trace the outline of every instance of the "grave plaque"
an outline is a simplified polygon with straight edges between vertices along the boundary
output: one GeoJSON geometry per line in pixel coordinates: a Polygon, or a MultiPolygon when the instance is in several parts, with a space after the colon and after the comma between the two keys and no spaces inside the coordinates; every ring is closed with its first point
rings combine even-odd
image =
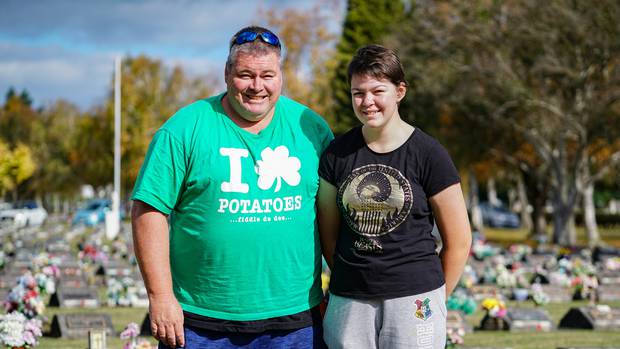
{"type": "Polygon", "coordinates": [[[598,278],[600,286],[601,285],[615,285],[615,288],[616,287],[620,286],[620,271],[605,271],[598,274],[598,278]]]}
{"type": "Polygon", "coordinates": [[[70,307],[99,307],[99,301],[96,289],[92,287],[75,288],[67,287],[60,285],[54,295],[50,299],[49,306],[70,307]]]}
{"type": "Polygon", "coordinates": [[[74,276],[63,276],[59,281],[59,285],[61,285],[66,288],[86,288],[88,287],[88,283],[84,276],[72,275],[74,276]]]}
{"type": "Polygon", "coordinates": [[[110,261],[105,265],[98,270],[97,274],[101,275],[112,276],[130,276],[134,273],[132,267],[126,263],[119,261],[110,261]]]}
{"type": "Polygon", "coordinates": [[[527,264],[535,268],[537,266],[544,266],[549,262],[555,259],[555,255],[549,254],[534,254],[527,257],[527,264]]]}
{"type": "Polygon", "coordinates": [[[509,308],[507,312],[505,320],[510,331],[542,331],[546,332],[554,329],[554,326],[547,312],[541,309],[521,308],[509,308]]]}
{"type": "Polygon", "coordinates": [[[60,254],[69,253],[70,251],[70,245],[64,241],[65,240],[59,237],[49,238],[46,245],[46,249],[49,253],[56,254],[60,254]]]}
{"type": "Polygon", "coordinates": [[[597,298],[599,302],[620,301],[620,285],[601,285],[596,289],[597,294],[597,298]]]}
{"type": "Polygon", "coordinates": [[[614,247],[610,247],[596,246],[592,254],[592,258],[594,263],[600,262],[604,262],[605,259],[612,257],[620,257],[620,249],[614,247]]]}
{"type": "Polygon", "coordinates": [[[544,293],[549,297],[549,302],[558,303],[571,302],[573,298],[573,289],[557,285],[545,284],[541,284],[541,288],[544,293]]]}
{"type": "Polygon", "coordinates": [[[58,314],[54,316],[51,326],[51,336],[65,338],[69,339],[84,338],[88,337],[90,331],[105,331],[107,336],[113,336],[115,335],[110,315],[96,313],[84,314],[58,314]]]}
{"type": "Polygon", "coordinates": [[[483,330],[500,331],[508,329],[507,324],[504,318],[498,318],[492,317],[487,314],[483,318],[478,329],[483,330]]]}
{"type": "Polygon", "coordinates": [[[470,258],[466,264],[470,265],[475,272],[477,277],[481,278],[484,273],[485,267],[485,262],[476,260],[474,258],[470,258]]]}
{"type": "Polygon", "coordinates": [[[466,320],[463,312],[456,310],[449,310],[447,313],[447,319],[446,317],[447,324],[447,328],[457,329],[461,328],[467,333],[473,332],[473,328],[466,320]]]}
{"type": "Polygon", "coordinates": [[[60,277],[61,279],[66,276],[79,276],[84,274],[80,265],[77,261],[64,261],[59,267],[60,273],[60,277]]]}
{"type": "Polygon", "coordinates": [[[564,328],[593,329],[596,330],[616,330],[620,329],[620,308],[612,308],[608,306],[598,305],[600,306],[575,307],[570,309],[564,317],[560,320],[559,327],[564,328]]]}
{"type": "Polygon", "coordinates": [[[480,301],[486,298],[496,298],[501,296],[501,293],[499,289],[496,285],[486,284],[481,285],[473,285],[471,288],[471,293],[476,301],[480,301]]]}
{"type": "Polygon", "coordinates": [[[0,289],[9,289],[9,290],[13,287],[17,285],[17,279],[22,275],[20,274],[16,274],[10,273],[12,274],[8,274],[0,275],[0,289]]]}
{"type": "Polygon", "coordinates": [[[107,349],[106,340],[106,331],[104,330],[92,330],[88,332],[88,342],[89,344],[88,349],[107,349]]]}

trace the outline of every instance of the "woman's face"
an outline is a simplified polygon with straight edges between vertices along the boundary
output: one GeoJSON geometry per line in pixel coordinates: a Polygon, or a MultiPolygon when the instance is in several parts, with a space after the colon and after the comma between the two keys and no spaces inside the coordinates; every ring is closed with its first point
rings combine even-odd
{"type": "Polygon", "coordinates": [[[357,117],[365,126],[376,128],[381,128],[395,118],[400,118],[398,111],[398,103],[405,97],[406,89],[404,82],[397,86],[387,79],[379,79],[366,75],[353,75],[351,81],[352,106],[357,117]]]}

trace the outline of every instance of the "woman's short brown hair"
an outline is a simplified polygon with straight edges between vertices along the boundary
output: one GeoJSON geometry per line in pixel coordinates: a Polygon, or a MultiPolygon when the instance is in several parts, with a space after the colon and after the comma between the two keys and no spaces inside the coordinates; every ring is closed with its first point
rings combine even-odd
{"type": "Polygon", "coordinates": [[[403,83],[407,86],[408,84],[405,78],[404,70],[399,58],[394,50],[375,44],[371,44],[358,49],[348,66],[348,81],[350,85],[353,75],[367,75],[377,79],[386,79],[397,86],[403,83]]]}

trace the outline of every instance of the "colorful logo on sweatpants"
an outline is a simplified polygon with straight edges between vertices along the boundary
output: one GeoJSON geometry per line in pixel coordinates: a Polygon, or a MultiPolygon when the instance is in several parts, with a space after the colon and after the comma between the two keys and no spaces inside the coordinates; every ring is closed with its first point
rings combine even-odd
{"type": "Polygon", "coordinates": [[[418,318],[425,321],[431,317],[432,313],[430,305],[430,300],[431,299],[427,298],[423,301],[419,300],[419,299],[415,301],[417,308],[415,315],[418,318]]]}

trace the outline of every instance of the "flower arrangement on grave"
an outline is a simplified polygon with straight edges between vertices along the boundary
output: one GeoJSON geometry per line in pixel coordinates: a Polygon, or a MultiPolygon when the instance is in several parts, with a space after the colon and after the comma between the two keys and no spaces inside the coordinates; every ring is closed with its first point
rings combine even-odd
{"type": "Polygon", "coordinates": [[[42,330],[41,332],[42,322],[38,319],[29,319],[20,312],[13,312],[4,315],[0,315],[0,345],[6,348],[31,348],[37,346],[38,344],[37,338],[42,336],[42,330]]]}
{"type": "Polygon", "coordinates": [[[34,318],[43,313],[45,306],[39,294],[36,280],[29,272],[18,279],[16,286],[11,289],[4,302],[5,309],[8,313],[13,312],[20,312],[30,319],[34,318]]]}
{"type": "Polygon", "coordinates": [[[86,244],[82,250],[78,252],[78,257],[81,262],[87,264],[98,264],[96,265],[106,264],[108,260],[108,256],[103,250],[102,248],[97,248],[90,244],[86,244]]]}
{"type": "Polygon", "coordinates": [[[138,338],[140,331],[139,326],[134,322],[128,324],[126,328],[121,332],[120,337],[123,340],[127,340],[126,344],[124,345],[123,349],[147,349],[156,348],[151,346],[151,345],[147,340],[138,338]]]}
{"type": "Polygon", "coordinates": [[[596,291],[599,285],[597,277],[592,273],[590,274],[583,274],[576,276],[572,279],[572,285],[571,285],[574,289],[574,295],[579,299],[587,299],[594,303],[596,296],[596,291]]]}
{"type": "Polygon", "coordinates": [[[483,260],[489,257],[496,256],[499,252],[499,248],[492,246],[488,244],[482,239],[475,239],[472,244],[471,251],[474,257],[478,260],[483,260]]]}
{"type": "Polygon", "coordinates": [[[50,295],[55,293],[55,287],[56,283],[54,278],[44,273],[38,273],[34,275],[34,276],[38,292],[42,295],[50,295]]]}
{"type": "Polygon", "coordinates": [[[496,265],[496,270],[497,274],[496,279],[496,284],[501,288],[511,288],[515,287],[517,283],[516,276],[503,265],[496,265]]]}
{"type": "Polygon", "coordinates": [[[447,304],[447,310],[459,310],[464,312],[465,314],[470,315],[474,313],[477,308],[477,304],[475,300],[472,296],[468,296],[464,289],[458,288],[448,297],[447,304]]]}
{"type": "Polygon", "coordinates": [[[525,261],[526,257],[532,254],[532,249],[529,245],[523,244],[514,244],[509,247],[509,251],[512,256],[514,261],[525,261]]]}
{"type": "Polygon", "coordinates": [[[462,274],[459,280],[458,286],[468,289],[478,282],[478,277],[475,270],[469,265],[466,265],[462,274]]]}
{"type": "Polygon", "coordinates": [[[561,269],[557,270],[556,270],[549,273],[549,282],[550,284],[559,286],[564,287],[570,287],[572,282],[571,278],[569,276],[565,270],[561,269]]]}
{"type": "Polygon", "coordinates": [[[488,316],[495,318],[504,318],[507,312],[506,306],[504,302],[497,298],[485,298],[482,302],[482,306],[484,310],[486,310],[488,316]]]}
{"type": "Polygon", "coordinates": [[[604,269],[610,271],[615,271],[620,270],[620,257],[613,257],[605,260],[604,265],[604,269]]]}
{"type": "Polygon", "coordinates": [[[538,306],[543,306],[549,303],[550,300],[548,295],[544,292],[541,285],[537,283],[536,283],[531,286],[532,293],[532,299],[535,305],[538,306]]]}
{"type": "Polygon", "coordinates": [[[465,332],[464,328],[460,327],[456,328],[450,327],[448,329],[447,327],[446,340],[446,344],[445,348],[448,349],[454,349],[463,344],[464,342],[463,338],[465,334],[465,332]]]}
{"type": "Polygon", "coordinates": [[[107,281],[107,302],[109,306],[131,306],[137,303],[138,299],[138,289],[134,280],[128,277],[121,278],[123,279],[109,278],[107,281]]]}

